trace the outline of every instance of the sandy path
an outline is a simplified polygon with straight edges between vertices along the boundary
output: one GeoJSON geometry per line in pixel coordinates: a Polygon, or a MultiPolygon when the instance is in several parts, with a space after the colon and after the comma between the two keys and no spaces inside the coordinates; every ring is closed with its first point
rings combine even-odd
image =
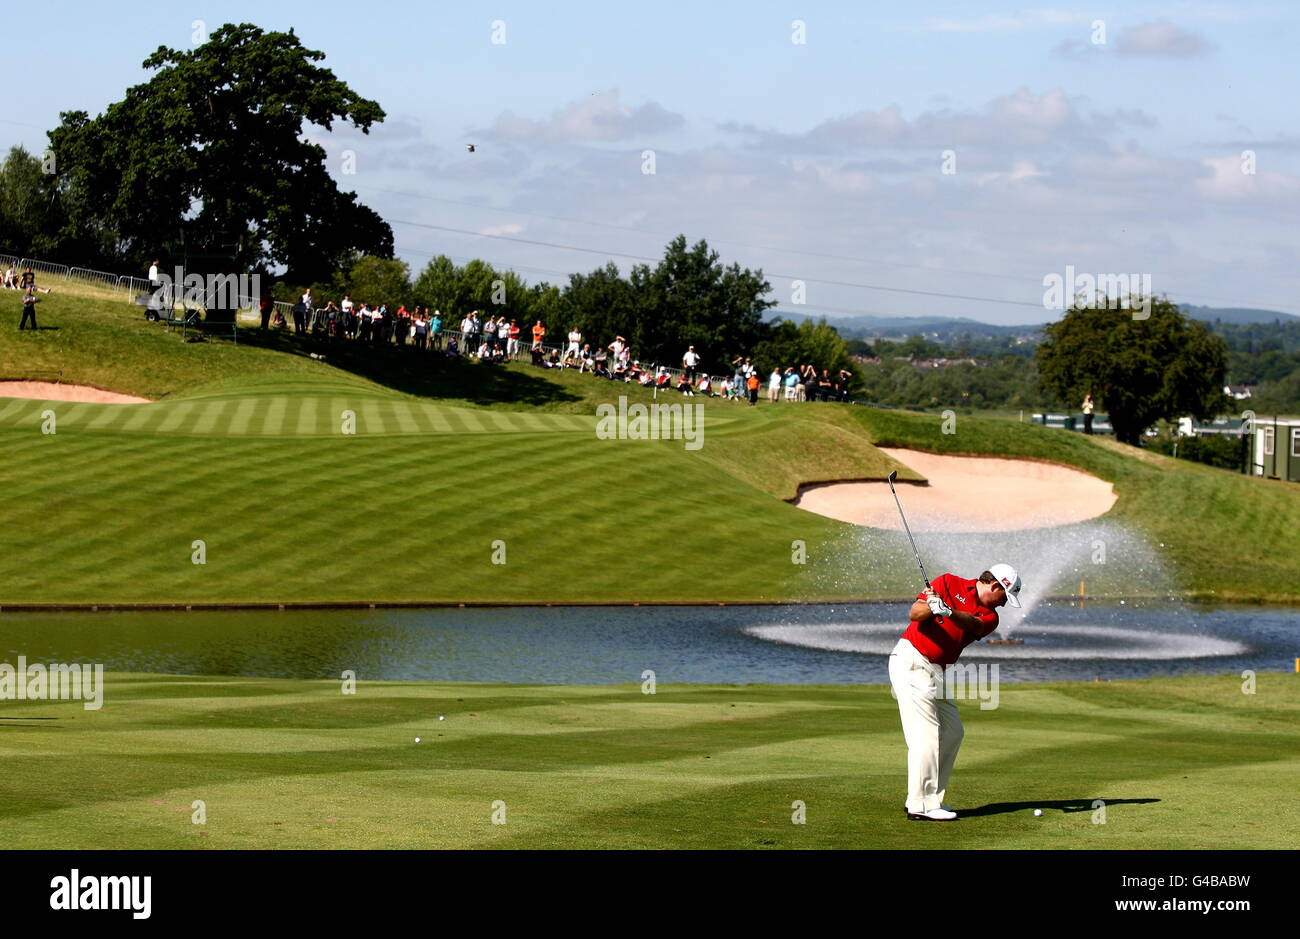
{"type": "Polygon", "coordinates": [[[150,403],[150,399],[127,395],[86,386],[49,382],[25,381],[7,381],[0,381],[0,397],[94,403],[108,403],[123,404],[150,403]]]}
{"type": "MultiPolygon", "coordinates": [[[[938,455],[909,450],[880,448],[884,453],[927,477],[929,486],[900,482],[895,485],[912,531],[1008,531],[1067,524],[1101,516],[1113,506],[1117,498],[1111,484],[1078,470],[1047,463],[1008,459],[938,455]]],[[[810,511],[847,522],[888,529],[903,530],[898,508],[885,481],[821,484],[804,488],[793,504],[810,511]]]]}

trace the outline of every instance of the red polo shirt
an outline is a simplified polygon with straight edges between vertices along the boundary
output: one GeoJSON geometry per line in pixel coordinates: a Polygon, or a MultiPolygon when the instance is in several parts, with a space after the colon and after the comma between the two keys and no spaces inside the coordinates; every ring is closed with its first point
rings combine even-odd
{"type": "MultiPolygon", "coordinates": [[[[947,573],[932,582],[933,591],[955,612],[963,612],[974,616],[983,624],[979,630],[965,630],[949,617],[943,617],[941,624],[933,617],[911,622],[902,636],[933,663],[941,666],[954,665],[965,646],[996,631],[999,621],[997,611],[979,605],[976,579],[969,580],[947,573]]],[[[925,600],[925,593],[920,593],[916,599],[925,600]]]]}

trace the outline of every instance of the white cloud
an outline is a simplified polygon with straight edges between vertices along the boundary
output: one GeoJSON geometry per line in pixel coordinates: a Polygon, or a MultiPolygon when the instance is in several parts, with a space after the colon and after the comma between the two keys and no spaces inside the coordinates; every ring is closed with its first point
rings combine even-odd
{"type": "Polygon", "coordinates": [[[566,142],[603,142],[625,140],[675,129],[685,123],[682,116],[668,111],[652,101],[635,108],[620,103],[618,90],[590,97],[555,111],[548,120],[533,120],[519,117],[508,111],[500,115],[488,133],[506,139],[525,141],[566,142]]]}
{"type": "Polygon", "coordinates": [[[504,225],[487,227],[479,230],[478,234],[487,236],[504,235],[516,235],[524,232],[524,226],[514,223],[509,223],[504,225]]]}
{"type": "Polygon", "coordinates": [[[1271,204],[1286,201],[1293,201],[1300,197],[1300,178],[1280,173],[1269,172],[1243,173],[1243,160],[1239,154],[1209,159],[1202,161],[1209,170],[1209,174],[1195,182],[1196,190],[1203,197],[1222,201],[1239,202],[1265,202],[1271,204]]]}
{"type": "Polygon", "coordinates": [[[1120,34],[1116,42],[1116,50],[1119,55],[1188,58],[1205,56],[1215,47],[1194,33],[1166,21],[1158,21],[1133,27],[1120,34]]]}

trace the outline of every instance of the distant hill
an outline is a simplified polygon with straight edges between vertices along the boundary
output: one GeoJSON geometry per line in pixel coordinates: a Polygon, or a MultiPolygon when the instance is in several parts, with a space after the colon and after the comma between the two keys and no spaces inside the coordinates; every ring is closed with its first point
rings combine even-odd
{"type": "Polygon", "coordinates": [[[1300,322],[1300,316],[1276,311],[1246,308],[1217,308],[1184,304],[1179,309],[1188,317],[1211,323],[1217,319],[1227,323],[1242,324],[1284,322],[1300,322]]]}
{"type": "MultiPolygon", "coordinates": [[[[914,335],[920,335],[927,339],[944,343],[968,334],[972,339],[981,338],[1007,339],[1035,335],[1042,325],[998,326],[963,317],[927,316],[923,317],[843,316],[825,315],[826,320],[846,339],[905,338],[914,335]]],[[[788,319],[797,323],[809,319],[822,319],[822,314],[797,313],[784,310],[774,310],[768,313],[768,319],[788,319]]]]}
{"type": "MultiPolygon", "coordinates": [[[[1000,326],[962,317],[926,316],[920,317],[898,316],[845,316],[825,315],[826,320],[846,339],[904,338],[914,335],[942,343],[953,341],[967,334],[973,339],[986,338],[1003,339],[1024,337],[1037,341],[1043,324],[1000,326]]],[[[1300,316],[1270,310],[1246,308],[1220,308],[1183,304],[1179,308],[1188,317],[1213,324],[1216,319],[1224,323],[1244,324],[1300,323],[1300,316]]],[[[785,318],[797,323],[807,319],[819,319],[824,315],[773,309],[768,315],[769,319],[785,318]]]]}

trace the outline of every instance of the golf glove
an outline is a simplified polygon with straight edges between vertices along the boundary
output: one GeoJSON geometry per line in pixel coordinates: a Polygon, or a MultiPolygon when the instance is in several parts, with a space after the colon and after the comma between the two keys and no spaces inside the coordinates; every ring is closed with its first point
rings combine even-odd
{"type": "Polygon", "coordinates": [[[951,616],[952,612],[951,608],[946,605],[943,600],[936,596],[932,596],[927,601],[930,609],[935,616],[951,616]]]}

